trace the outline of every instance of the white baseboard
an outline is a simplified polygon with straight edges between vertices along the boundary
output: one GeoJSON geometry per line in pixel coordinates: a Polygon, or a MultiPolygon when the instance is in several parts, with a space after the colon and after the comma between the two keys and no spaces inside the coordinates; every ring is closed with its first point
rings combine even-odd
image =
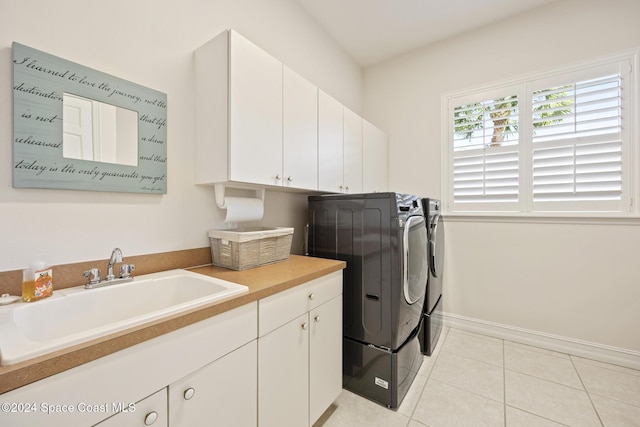
{"type": "Polygon", "coordinates": [[[640,352],[575,339],[516,327],[508,325],[490,322],[449,313],[442,313],[445,326],[457,329],[464,330],[511,341],[534,346],[599,361],[636,369],[640,369],[640,352]]]}

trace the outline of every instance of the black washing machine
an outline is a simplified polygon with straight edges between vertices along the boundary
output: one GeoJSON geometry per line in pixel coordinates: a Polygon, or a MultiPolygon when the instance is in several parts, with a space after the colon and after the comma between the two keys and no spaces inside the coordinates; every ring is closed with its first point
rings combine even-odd
{"type": "Polygon", "coordinates": [[[421,197],[398,193],[367,193],[369,194],[309,196],[309,222],[308,249],[309,255],[347,261],[347,266],[343,273],[343,387],[388,407],[397,408],[408,390],[423,360],[418,337],[425,297],[425,285],[428,275],[427,229],[421,197]]]}
{"type": "Polygon", "coordinates": [[[420,347],[423,354],[430,356],[436,345],[442,329],[442,277],[444,262],[444,231],[443,218],[441,214],[441,205],[439,200],[425,197],[422,201],[426,219],[428,242],[429,273],[426,288],[426,293],[419,334],[420,347]]]}

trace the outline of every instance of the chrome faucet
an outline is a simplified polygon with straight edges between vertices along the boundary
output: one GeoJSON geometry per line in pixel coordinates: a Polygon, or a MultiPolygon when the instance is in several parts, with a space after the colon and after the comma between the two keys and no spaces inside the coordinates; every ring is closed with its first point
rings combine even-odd
{"type": "Polygon", "coordinates": [[[108,281],[113,280],[116,278],[114,274],[114,264],[117,262],[122,262],[123,260],[122,253],[120,248],[115,248],[112,252],[109,262],[108,267],[106,278],[104,279],[108,281]]]}
{"type": "Polygon", "coordinates": [[[114,265],[117,263],[123,262],[123,256],[120,248],[115,248],[112,252],[111,256],[109,260],[107,274],[103,281],[101,278],[101,274],[99,268],[92,268],[82,274],[90,280],[85,286],[85,288],[90,289],[104,286],[112,284],[128,282],[133,280],[131,273],[135,268],[135,266],[131,264],[123,264],[120,268],[120,276],[118,279],[114,273],[114,265]]]}

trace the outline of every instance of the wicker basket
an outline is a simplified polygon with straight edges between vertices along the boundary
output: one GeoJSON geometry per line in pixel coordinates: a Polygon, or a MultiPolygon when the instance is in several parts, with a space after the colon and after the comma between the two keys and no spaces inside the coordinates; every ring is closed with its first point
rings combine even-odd
{"type": "Polygon", "coordinates": [[[294,228],[248,228],[232,230],[210,230],[208,234],[210,239],[213,265],[236,270],[244,270],[276,262],[287,260],[290,252],[294,228]]]}

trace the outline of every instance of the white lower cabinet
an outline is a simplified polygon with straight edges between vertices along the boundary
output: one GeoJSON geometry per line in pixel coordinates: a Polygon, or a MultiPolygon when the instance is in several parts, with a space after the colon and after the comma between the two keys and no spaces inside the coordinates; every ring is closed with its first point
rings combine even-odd
{"type": "Polygon", "coordinates": [[[169,386],[169,412],[170,426],[182,426],[187,427],[194,426],[247,427],[256,426],[257,390],[256,378],[257,374],[257,345],[255,340],[191,374],[177,381],[169,386]]]}
{"type": "Polygon", "coordinates": [[[309,396],[310,406],[310,425],[316,422],[341,392],[342,388],[342,296],[340,295],[310,312],[309,369],[310,392],[309,396]]]}
{"type": "Polygon", "coordinates": [[[256,426],[257,408],[255,402],[256,372],[257,303],[253,302],[87,363],[58,374],[0,395],[0,402],[16,403],[16,411],[0,412],[0,426],[41,427],[98,426],[138,426],[156,419],[152,426],[166,426],[169,414],[171,427],[216,426],[256,426]],[[173,417],[182,413],[188,421],[199,416],[199,410],[189,411],[183,402],[175,403],[176,409],[169,405],[167,387],[171,392],[180,385],[186,384],[191,380],[197,385],[196,402],[200,402],[200,395],[213,396],[207,405],[211,411],[205,422],[173,422],[173,417]],[[215,424],[215,420],[234,415],[253,420],[236,424],[234,417],[230,423],[215,424]],[[249,387],[246,396],[235,387],[249,387]],[[159,416],[146,416],[155,411],[159,416]],[[121,412],[134,407],[135,411],[121,412]],[[25,402],[33,403],[26,408],[25,402]]]}
{"type": "Polygon", "coordinates": [[[305,314],[289,322],[267,335],[259,339],[258,384],[259,394],[259,426],[264,427],[270,426],[277,427],[300,427],[308,425],[309,421],[308,409],[309,393],[309,352],[308,315],[305,314]]]}
{"type": "Polygon", "coordinates": [[[71,426],[128,427],[152,425],[158,427],[230,426],[239,427],[298,427],[311,426],[338,396],[342,387],[342,271],[337,271],[279,293],[144,342],[17,389],[0,395],[0,402],[15,403],[16,411],[0,411],[0,426],[71,426]]]}
{"type": "Polygon", "coordinates": [[[142,427],[146,426],[163,427],[168,427],[167,400],[167,389],[163,388],[157,392],[138,402],[133,405],[122,405],[122,411],[100,423],[95,426],[104,427],[142,427]]]}
{"type": "Polygon", "coordinates": [[[294,427],[311,426],[338,396],[342,386],[342,272],[336,272],[259,301],[258,376],[258,427],[294,427]]]}

